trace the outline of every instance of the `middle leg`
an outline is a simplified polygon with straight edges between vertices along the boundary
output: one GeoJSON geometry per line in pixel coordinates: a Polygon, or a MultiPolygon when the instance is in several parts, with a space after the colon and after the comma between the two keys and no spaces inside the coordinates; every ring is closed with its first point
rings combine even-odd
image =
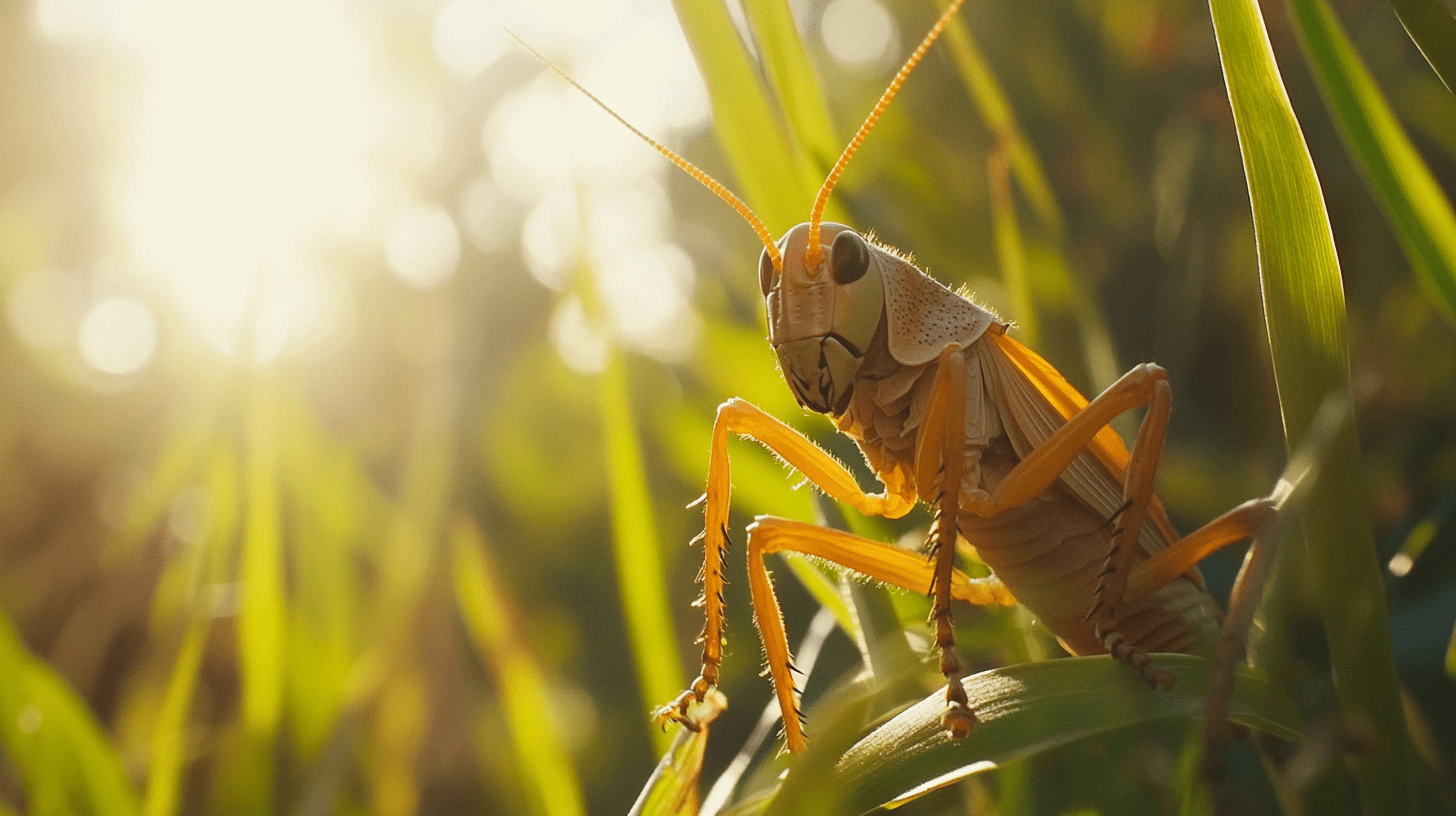
{"type": "MultiPolygon", "coordinates": [[[[748,561],[749,581],[756,622],[762,638],[769,672],[784,718],[785,739],[790,751],[798,752],[806,745],[792,673],[792,661],[780,609],[764,559],[772,552],[793,552],[820,558],[890,585],[918,593],[937,580],[934,566],[918,553],[837,530],[775,517],[759,517],[748,529],[748,561]]],[[[953,568],[945,585],[950,598],[978,605],[1015,605],[1015,598],[995,577],[973,579],[953,568]]]]}

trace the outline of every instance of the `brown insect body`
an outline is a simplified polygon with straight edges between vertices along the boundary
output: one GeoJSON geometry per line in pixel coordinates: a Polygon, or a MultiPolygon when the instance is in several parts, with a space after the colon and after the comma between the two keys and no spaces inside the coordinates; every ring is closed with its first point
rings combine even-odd
{"type": "Polygon", "coordinates": [[[722,403],[714,422],[704,505],[702,673],[677,698],[656,711],[655,720],[701,727],[688,710],[717,686],[724,645],[724,560],[728,545],[730,493],[729,438],[738,434],[761,442],[830,496],[866,514],[900,519],[922,500],[933,509],[926,556],[858,536],[789,519],[760,517],[747,529],[748,584],[771,678],[784,719],[786,745],[794,752],[807,747],[784,623],[765,559],[773,552],[796,552],[833,562],[887,584],[931,594],[935,649],[946,685],[942,725],[954,738],[964,737],[977,722],[954,649],[952,600],[988,605],[1022,602],[1075,654],[1112,653],[1155,687],[1174,683],[1147,655],[1153,651],[1218,651],[1215,691],[1209,694],[1209,721],[1222,723],[1246,625],[1252,614],[1251,592],[1236,592],[1227,628],[1194,565],[1208,553],[1241,539],[1257,541],[1235,586],[1257,587],[1271,564],[1270,533],[1287,491],[1244,503],[1181,539],[1152,490],[1173,399],[1164,370],[1150,363],[1135,367],[1089,402],[1048,363],[1010,337],[997,316],[935,281],[897,253],[821,216],[845,165],[962,2],[953,0],[894,78],[825,179],[806,222],[775,241],[762,220],[722,185],[603,106],[613,116],[737,210],[765,246],[757,270],[768,308],[768,332],[786,382],[802,407],[826,414],[857,443],[886,490],[869,495],[842,465],[797,431],[741,399],[722,403]],[[974,547],[996,576],[973,580],[954,567],[955,548],[963,538],[974,547]],[[1131,449],[1108,425],[1116,416],[1144,405],[1148,409],[1131,449]]]}
{"type": "MultiPolygon", "coordinates": [[[[836,410],[806,403],[806,407],[829,414],[837,429],[854,439],[887,492],[910,504],[935,501],[939,485],[918,483],[915,470],[920,428],[929,410],[940,346],[953,341],[966,346],[965,442],[960,531],[1002,582],[1075,655],[1107,652],[1086,615],[1110,550],[1115,515],[1121,506],[1123,474],[1110,472],[1093,453],[1081,453],[1058,480],[1032,500],[985,518],[974,513],[975,499],[989,495],[1012,469],[1066,420],[1019,372],[1006,352],[1033,355],[1005,334],[1007,327],[989,311],[941,285],[891,249],[866,242],[884,289],[882,315],[852,377],[838,388],[845,396],[836,410]],[[1014,405],[1025,410],[1002,411],[997,407],[1014,405]]],[[[1116,627],[1128,643],[1145,651],[1211,652],[1218,635],[1220,615],[1196,568],[1146,598],[1117,608],[1116,627]]],[[[769,291],[771,335],[804,339],[805,331],[791,332],[802,314],[831,314],[822,304],[830,275],[815,275],[812,293],[806,288],[807,276],[794,274],[802,265],[804,224],[778,242],[784,249],[785,278],[769,291]],[[818,299],[820,307],[799,305],[818,299]]],[[[1177,539],[1161,506],[1155,500],[1143,522],[1135,565],[1177,539]]],[[[797,395],[802,388],[794,382],[816,378],[785,367],[784,376],[797,395]]],[[[847,226],[825,223],[822,241],[830,245],[847,226]]],[[[831,319],[818,327],[827,334],[837,328],[831,319]]],[[[1064,390],[1087,402],[1062,380],[1064,390]]]]}

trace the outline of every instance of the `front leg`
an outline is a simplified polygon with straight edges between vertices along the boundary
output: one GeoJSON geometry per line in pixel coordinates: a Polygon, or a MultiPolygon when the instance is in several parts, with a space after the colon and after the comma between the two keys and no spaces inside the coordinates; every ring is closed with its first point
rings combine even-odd
{"type": "Polygon", "coordinates": [[[846,468],[794,429],[742,399],[732,398],[720,406],[714,424],[705,501],[705,532],[698,538],[704,542],[704,565],[700,578],[705,590],[696,603],[705,609],[705,626],[699,641],[703,646],[700,675],[680,696],[654,714],[655,719],[661,726],[673,720],[696,729],[687,712],[692,702],[703,700],[709,689],[717,685],[724,641],[723,558],[728,545],[727,525],[731,489],[727,440],[735,433],[758,441],[803,474],[830,497],[849,504],[864,514],[898,518],[914,507],[914,498],[890,493],[866,494],[846,468]]]}
{"type": "MultiPolygon", "coordinates": [[[[748,529],[748,572],[755,617],[762,639],[767,665],[784,718],[784,738],[790,751],[799,752],[806,744],[798,703],[798,690],[794,685],[792,659],[772,579],[765,566],[765,556],[775,552],[794,552],[826,560],[889,585],[919,593],[929,584],[945,587],[951,598],[978,605],[1015,605],[1015,598],[996,577],[972,578],[952,568],[947,579],[940,579],[934,566],[918,553],[837,530],[780,518],[761,516],[748,529]]],[[[963,699],[962,708],[969,713],[963,699]]]]}
{"type": "Polygon", "coordinates": [[[928,551],[935,564],[929,591],[932,597],[930,621],[935,627],[935,644],[940,652],[940,672],[946,679],[946,707],[941,724],[956,739],[963,738],[977,721],[961,683],[962,667],[954,652],[954,636],[951,604],[953,564],[956,540],[959,533],[960,499],[965,473],[965,357],[960,345],[952,343],[946,346],[939,356],[930,405],[923,431],[917,442],[916,464],[917,481],[921,486],[934,484],[933,521],[928,542],[928,551]]]}

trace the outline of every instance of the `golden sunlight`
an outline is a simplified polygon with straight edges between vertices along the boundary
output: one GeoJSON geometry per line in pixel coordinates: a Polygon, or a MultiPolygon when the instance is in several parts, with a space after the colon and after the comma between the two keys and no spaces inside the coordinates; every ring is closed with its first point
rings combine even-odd
{"type": "Polygon", "coordinates": [[[41,26],[57,36],[87,34],[127,53],[139,68],[138,105],[128,159],[119,175],[114,201],[118,224],[140,270],[163,278],[190,323],[216,351],[230,355],[251,347],[254,359],[266,359],[317,333],[309,321],[332,310],[296,300],[330,290],[310,277],[322,245],[365,217],[371,205],[372,183],[366,168],[380,130],[381,108],[364,43],[349,18],[333,0],[267,1],[247,3],[154,0],[114,5],[105,15],[93,14],[90,30],[76,31],[81,16],[60,0],[49,0],[40,11],[41,26]]]}

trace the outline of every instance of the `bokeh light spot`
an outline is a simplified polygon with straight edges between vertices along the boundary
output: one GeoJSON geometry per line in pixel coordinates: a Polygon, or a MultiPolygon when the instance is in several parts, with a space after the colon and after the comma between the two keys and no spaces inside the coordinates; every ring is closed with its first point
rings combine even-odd
{"type": "Polygon", "coordinates": [[[692,263],[682,249],[670,244],[657,244],[619,255],[597,268],[598,288],[616,334],[636,348],[666,362],[681,362],[691,354],[697,339],[697,319],[691,308],[690,299],[694,275],[692,263]]]}
{"type": "Polygon", "coordinates": [[[423,289],[437,286],[454,277],[460,258],[460,238],[454,222],[446,211],[437,205],[425,205],[410,209],[394,217],[388,224],[385,231],[385,248],[389,266],[397,277],[410,286],[423,289]]]}
{"type": "Polygon", "coordinates": [[[451,0],[436,13],[433,31],[433,44],[436,55],[445,66],[462,75],[473,76],[492,64],[502,53],[507,41],[502,19],[492,11],[492,6],[484,0],[451,0]]]}
{"type": "Polygon", "coordinates": [[[599,374],[605,367],[608,348],[607,337],[603,328],[588,317],[580,298],[574,295],[567,295],[560,303],[552,317],[549,332],[553,346],[563,361],[570,369],[583,374],[599,374]]]}
{"type": "Polygon", "coordinates": [[[131,298],[114,298],[98,304],[89,311],[81,322],[79,339],[82,356],[90,366],[106,374],[123,375],[134,373],[150,362],[157,348],[157,328],[151,310],[145,305],[131,298]]]}
{"type": "Polygon", "coordinates": [[[893,18],[878,0],[834,0],[825,8],[821,22],[821,36],[826,49],[834,61],[846,69],[866,69],[890,62],[893,55],[891,46],[898,39],[898,30],[893,18]]]}
{"type": "Polygon", "coordinates": [[[576,194],[570,186],[565,186],[543,197],[527,216],[522,226],[521,242],[523,254],[529,271],[542,284],[557,290],[565,288],[577,256],[580,243],[581,221],[576,194]]]}

